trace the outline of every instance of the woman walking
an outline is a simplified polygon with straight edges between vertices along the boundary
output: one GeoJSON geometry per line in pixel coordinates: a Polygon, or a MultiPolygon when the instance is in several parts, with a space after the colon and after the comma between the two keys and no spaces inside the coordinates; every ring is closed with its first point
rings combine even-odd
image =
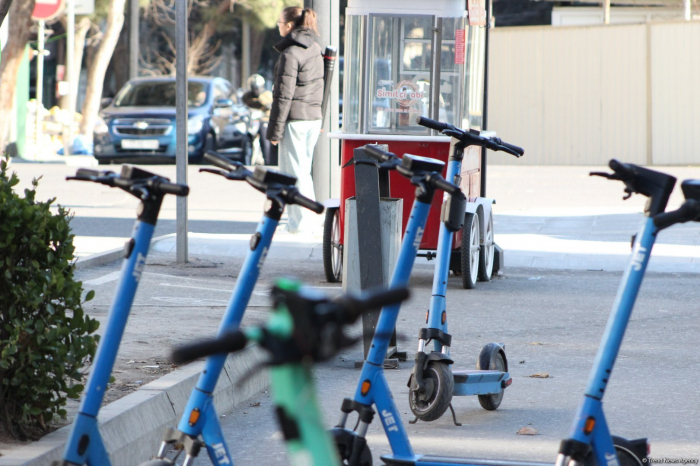
{"type": "MultiPolygon", "coordinates": [[[[278,22],[278,26],[282,39],[274,48],[281,53],[274,70],[275,79],[273,93],[273,105],[270,113],[267,137],[271,144],[275,145],[279,144],[279,167],[281,171],[296,176],[298,180],[297,186],[304,196],[315,199],[315,195],[311,173],[314,148],[319,136],[321,128],[324,69],[321,48],[313,38],[318,35],[315,12],[311,8],[288,7],[281,12],[278,22]]],[[[287,231],[292,233],[309,232],[315,229],[317,225],[312,213],[303,209],[296,205],[287,206],[289,221],[287,231]]]]}

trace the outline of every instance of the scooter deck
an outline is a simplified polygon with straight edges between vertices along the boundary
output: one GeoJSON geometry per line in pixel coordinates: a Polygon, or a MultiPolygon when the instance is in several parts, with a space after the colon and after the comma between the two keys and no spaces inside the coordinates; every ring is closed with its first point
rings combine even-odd
{"type": "Polygon", "coordinates": [[[497,460],[440,456],[424,455],[416,455],[414,459],[406,459],[394,458],[393,455],[382,455],[381,460],[388,466],[427,465],[439,466],[440,465],[451,465],[455,464],[462,465],[487,466],[553,466],[553,463],[530,462],[523,461],[497,460]]]}
{"type": "Polygon", "coordinates": [[[492,370],[453,370],[452,372],[455,384],[460,383],[496,382],[509,379],[510,377],[508,372],[504,372],[492,370]]]}

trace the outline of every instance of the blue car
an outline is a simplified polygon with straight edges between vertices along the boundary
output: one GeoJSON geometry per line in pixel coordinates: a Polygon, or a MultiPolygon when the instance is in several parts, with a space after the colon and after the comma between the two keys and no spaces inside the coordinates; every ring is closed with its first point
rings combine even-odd
{"type": "MultiPolygon", "coordinates": [[[[94,130],[94,156],[100,164],[131,162],[146,163],[174,163],[176,154],[176,80],[172,77],[140,78],[129,81],[101,112],[94,130]]],[[[214,150],[249,165],[252,152],[252,142],[249,132],[250,117],[248,108],[240,102],[232,85],[225,79],[214,77],[189,78],[188,89],[188,159],[192,162],[200,162],[206,150],[214,150]]]]}

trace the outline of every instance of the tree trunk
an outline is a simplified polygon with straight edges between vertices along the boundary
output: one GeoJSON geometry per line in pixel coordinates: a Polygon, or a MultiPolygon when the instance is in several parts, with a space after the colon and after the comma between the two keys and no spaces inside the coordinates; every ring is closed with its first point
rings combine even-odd
{"type": "Polygon", "coordinates": [[[13,2],[13,0],[0,0],[0,26],[1,26],[13,2]]]}
{"type": "MultiPolygon", "coordinates": [[[[79,83],[80,72],[82,68],[82,64],[85,48],[86,38],[92,24],[90,20],[87,16],[83,16],[75,27],[75,44],[74,55],[75,75],[79,83]]],[[[68,109],[72,108],[76,110],[77,95],[79,93],[76,87],[76,92],[73,97],[73,101],[69,103],[69,96],[67,95],[61,96],[59,104],[60,108],[64,109],[68,109]]],[[[66,76],[70,75],[69,74],[66,67],[66,76]]]]}
{"type": "Polygon", "coordinates": [[[18,72],[30,34],[30,29],[32,25],[31,14],[34,10],[35,0],[13,2],[10,9],[11,21],[9,27],[8,41],[2,53],[2,59],[0,65],[0,151],[3,153],[8,142],[10,123],[15,118],[12,114],[18,72]]]}
{"type": "Polygon", "coordinates": [[[111,0],[104,34],[94,60],[89,69],[88,76],[88,83],[82,113],[83,118],[80,127],[80,134],[91,140],[94,125],[99,111],[106,71],[112,58],[116,46],[124,23],[125,0],[111,0]]]}

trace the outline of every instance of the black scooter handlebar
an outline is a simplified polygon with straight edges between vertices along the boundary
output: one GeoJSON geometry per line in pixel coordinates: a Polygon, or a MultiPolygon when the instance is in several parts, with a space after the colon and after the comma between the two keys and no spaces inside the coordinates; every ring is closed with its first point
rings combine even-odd
{"type": "Polygon", "coordinates": [[[156,181],[154,184],[154,188],[161,193],[166,194],[172,194],[178,196],[188,196],[189,192],[189,187],[186,185],[161,181],[156,181]]]}
{"type": "Polygon", "coordinates": [[[383,289],[365,292],[363,296],[343,295],[336,301],[344,308],[346,322],[351,323],[355,321],[365,312],[382,308],[382,307],[402,302],[407,299],[410,295],[408,288],[402,287],[391,289],[383,289]]]}
{"type": "Polygon", "coordinates": [[[179,364],[183,364],[197,359],[215,354],[229,353],[238,351],[244,348],[248,341],[246,336],[241,330],[234,331],[212,340],[207,340],[179,347],[173,350],[171,357],[174,363],[179,364]]]}
{"type": "Polygon", "coordinates": [[[309,198],[302,195],[299,191],[294,191],[296,192],[291,193],[290,199],[293,203],[312,211],[320,215],[324,210],[323,204],[317,202],[309,198]]]}
{"type": "Polygon", "coordinates": [[[434,120],[422,116],[418,116],[416,120],[417,124],[425,127],[439,131],[442,131],[451,127],[448,124],[434,120]]]}
{"type": "Polygon", "coordinates": [[[661,213],[653,217],[654,223],[659,230],[669,227],[677,223],[683,223],[697,219],[700,215],[700,201],[691,199],[684,202],[678,210],[661,213]]]}
{"type": "Polygon", "coordinates": [[[461,190],[460,187],[446,180],[440,176],[441,177],[434,177],[432,180],[433,185],[438,189],[442,190],[446,192],[451,195],[454,195],[462,191],[461,190]]]}
{"type": "Polygon", "coordinates": [[[217,167],[229,171],[235,171],[245,166],[239,162],[233,161],[224,156],[213,151],[209,150],[204,155],[204,159],[208,162],[217,167]]]}
{"type": "Polygon", "coordinates": [[[394,159],[398,159],[397,155],[391,152],[385,151],[376,145],[369,144],[364,146],[366,153],[380,162],[386,162],[394,159]]]}

